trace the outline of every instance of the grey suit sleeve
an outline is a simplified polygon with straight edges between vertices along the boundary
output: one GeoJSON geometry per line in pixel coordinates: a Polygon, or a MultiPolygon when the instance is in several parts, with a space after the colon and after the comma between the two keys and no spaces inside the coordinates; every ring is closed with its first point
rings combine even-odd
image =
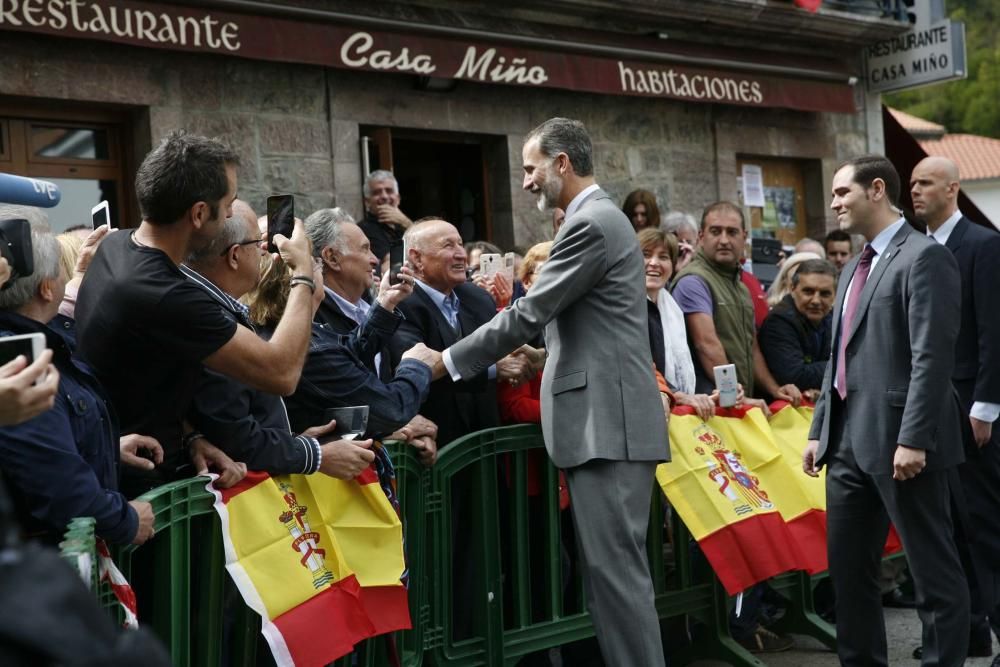
{"type": "Polygon", "coordinates": [[[579,217],[568,224],[551,249],[550,256],[529,292],[486,324],[451,347],[450,354],[458,372],[464,378],[472,377],[541,332],[544,326],[597,284],[607,271],[607,248],[603,230],[594,220],[579,217]]]}
{"type": "Polygon", "coordinates": [[[950,394],[955,348],[960,325],[961,307],[959,296],[961,292],[961,278],[952,252],[942,245],[933,244],[924,248],[913,261],[907,279],[907,311],[911,356],[910,381],[897,444],[934,451],[937,444],[936,432],[939,423],[940,405],[950,394]]]}

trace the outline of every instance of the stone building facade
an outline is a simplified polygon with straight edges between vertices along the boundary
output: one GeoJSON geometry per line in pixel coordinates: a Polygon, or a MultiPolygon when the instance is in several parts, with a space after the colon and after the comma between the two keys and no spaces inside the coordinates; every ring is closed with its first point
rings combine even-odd
{"type": "MultiPolygon", "coordinates": [[[[413,217],[447,212],[466,216],[465,237],[488,237],[504,247],[524,246],[550,237],[550,224],[521,189],[520,150],[524,134],[554,114],[580,118],[593,134],[597,180],[618,200],[637,187],[655,192],[662,211],[699,212],[709,201],[738,198],[740,164],[758,158],[786,162],[798,175],[799,222],[794,235],[822,235],[830,223],[826,193],[835,165],[847,157],[881,148],[880,103],[847,80],[860,69],[862,46],[905,29],[894,19],[829,9],[813,15],[781,2],[710,0],[703,3],[639,0],[620,2],[611,21],[608,6],[595,0],[561,3],[560,8],[577,7],[573,15],[514,1],[503,12],[491,3],[399,2],[361,11],[354,2],[318,1],[275,3],[274,21],[286,19],[283,9],[301,10],[294,20],[350,24],[352,30],[367,31],[366,21],[423,26],[442,26],[543,42],[558,53],[560,40],[604,30],[624,50],[636,32],[647,45],[650,34],[670,33],[666,42],[690,44],[706,63],[720,60],[711,50],[726,43],[725,56],[735,63],[743,49],[753,49],[766,74],[770,63],[790,70],[815,50],[818,38],[839,68],[853,102],[851,110],[796,109],[572,90],[564,87],[496,84],[454,79],[450,81],[395,71],[351,70],[337,63],[283,62],[269,44],[258,57],[142,45],[97,34],[65,34],[51,27],[36,28],[21,14],[0,12],[0,138],[0,170],[67,181],[90,172],[71,172],[75,157],[62,164],[34,162],[29,144],[25,158],[4,165],[4,151],[19,146],[11,119],[23,119],[28,145],[41,124],[83,126],[94,118],[119,134],[118,220],[126,226],[139,222],[130,179],[143,155],[168,131],[178,128],[225,139],[240,153],[239,194],[261,212],[268,193],[294,192],[300,218],[320,207],[339,205],[360,216],[362,178],[387,148],[363,139],[390,135],[403,195],[402,209],[413,217]],[[440,195],[459,177],[468,179],[463,191],[440,195]],[[422,160],[436,158],[441,164],[425,168],[422,160]],[[448,160],[464,160],[457,172],[448,160]]],[[[93,0],[94,9],[194,11],[188,4],[93,0]]],[[[241,33],[242,47],[268,42],[267,34],[241,33]]],[[[805,91],[798,106],[812,106],[805,91]]],[[[577,56],[563,53],[568,68],[577,56]]]]}

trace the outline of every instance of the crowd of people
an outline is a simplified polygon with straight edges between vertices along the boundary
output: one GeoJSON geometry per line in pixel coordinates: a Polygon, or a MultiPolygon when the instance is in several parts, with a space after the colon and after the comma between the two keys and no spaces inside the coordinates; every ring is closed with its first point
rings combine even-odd
{"type": "MultiPolygon", "coordinates": [[[[898,212],[899,176],[885,158],[860,158],[840,167],[831,188],[840,230],[796,244],[768,290],[745,267],[749,230],[742,206],[725,200],[706,205],[697,217],[677,210],[662,216],[654,193],[636,189],[618,207],[596,183],[589,135],[577,121],[555,118],[530,132],[523,147],[524,186],[552,216],[552,241],[517,250],[514,276],[480,270],[480,257],[504,251],[487,241],[464,239],[449,220],[403,214],[398,184],[391,171],[377,170],[365,178],[362,221],[340,208],[314,210],[287,236],[266,237],[267,221],[237,196],[239,157],[218,140],[173,131],[145,157],[134,179],[143,222],[132,230],[87,229],[53,236],[40,209],[0,206],[0,217],[30,220],[34,272],[14,279],[0,258],[0,336],[42,333],[47,350],[29,364],[22,356],[0,368],[0,467],[24,535],[54,545],[73,516],[94,516],[97,535],[112,544],[141,544],[156,535],[154,512],[138,495],[171,480],[212,471],[222,489],[238,483],[249,470],[352,478],[371,465],[391,495],[392,463],[379,441],[407,442],[426,466],[435,465],[438,446],[501,424],[541,423],[550,459],[560,468],[561,507],[569,511],[600,651],[589,654],[595,664],[657,665],[664,661],[644,543],[654,467],[669,457],[667,425],[671,408],[685,405],[707,420],[719,404],[714,370],[733,363],[739,383],[738,404],[768,412],[771,401],[818,403],[804,472],[827,465],[832,590],[829,614],[836,624],[844,664],[885,664],[880,595],[898,596],[895,580],[879,589],[878,550],[891,517],[906,548],[922,621],[924,664],[960,664],[966,655],[991,654],[990,624],[1000,630],[996,604],[1000,454],[991,429],[1000,407],[1000,369],[996,358],[1000,235],[972,225],[957,212],[958,170],[947,160],[929,158],[913,171],[916,234],[898,212]],[[355,440],[341,438],[329,408],[369,405],[368,429],[355,440]],[[391,269],[389,247],[403,242],[406,265],[391,269]],[[867,241],[859,257],[851,233],[867,241]]],[[[774,615],[765,583],[750,589],[729,622],[734,638],[752,651],[784,650],[793,642],[767,629],[774,615]]],[[[474,563],[455,567],[456,587],[476,574],[474,563]]],[[[472,521],[458,489],[455,521],[472,521]]],[[[537,460],[529,468],[529,493],[538,494],[537,460]]]]}

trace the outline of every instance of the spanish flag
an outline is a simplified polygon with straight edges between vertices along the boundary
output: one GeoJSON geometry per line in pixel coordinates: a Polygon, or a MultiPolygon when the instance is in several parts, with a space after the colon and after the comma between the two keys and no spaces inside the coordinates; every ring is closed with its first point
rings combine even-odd
{"type": "Polygon", "coordinates": [[[410,628],[407,592],[401,581],[406,575],[400,519],[381,488],[373,467],[351,481],[338,480],[322,474],[269,476],[265,473],[251,473],[235,487],[218,491],[211,482],[206,486],[216,497],[215,507],[222,521],[227,569],[248,606],[262,616],[262,631],[279,666],[323,666],[350,652],[356,643],[378,634],[410,628]]]}
{"type": "Polygon", "coordinates": [[[703,422],[690,408],[680,407],[672,413],[669,426],[672,461],[658,466],[657,478],[669,500],[700,546],[728,593],[734,594],[779,573],[800,569],[811,570],[826,562],[825,521],[819,541],[810,538],[816,526],[813,512],[822,510],[822,483],[817,487],[801,470],[801,453],[806,441],[811,413],[788,414],[780,439],[759,409],[718,409],[715,417],[703,422]]]}

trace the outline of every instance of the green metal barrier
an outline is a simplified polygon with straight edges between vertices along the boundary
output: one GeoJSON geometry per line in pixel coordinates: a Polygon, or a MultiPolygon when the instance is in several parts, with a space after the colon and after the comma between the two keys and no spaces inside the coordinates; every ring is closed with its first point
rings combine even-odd
{"type": "MultiPolygon", "coordinates": [[[[336,663],[336,667],[380,667],[388,664],[391,650],[405,667],[421,667],[426,661],[435,665],[511,665],[529,654],[594,636],[594,629],[584,606],[581,578],[563,552],[573,550],[567,515],[559,510],[558,471],[542,453],[543,441],[538,425],[521,425],[478,432],[455,441],[442,449],[433,469],[423,468],[412,449],[400,443],[387,443],[396,469],[410,579],[409,595],[413,630],[368,640],[336,663]],[[461,606],[471,620],[464,637],[455,636],[453,564],[460,557],[481,567],[461,606]],[[529,468],[540,481],[537,495],[529,495],[529,468]],[[463,533],[456,532],[455,510],[461,511],[463,533]]],[[[115,549],[114,558],[139,595],[140,618],[164,640],[176,665],[216,667],[224,657],[227,664],[253,666],[260,637],[260,618],[244,605],[224,569],[222,534],[211,494],[204,489],[206,478],[194,478],[159,487],[141,498],[152,504],[156,518],[157,536],[142,546],[115,549]]],[[[732,602],[710,569],[693,566],[690,534],[678,519],[668,533],[667,509],[658,487],[654,490],[647,545],[658,614],[664,620],[683,618],[696,620],[691,643],[679,648],[672,643],[683,631],[663,634],[674,665],[701,659],[719,659],[738,667],[755,667],[763,664],[728,636],[728,610],[732,602]]],[[[773,579],[770,584],[790,601],[782,630],[813,636],[832,648],[835,644],[832,628],[816,615],[812,603],[813,579],[803,573],[789,573],[773,579]]],[[[93,521],[74,521],[64,544],[63,555],[76,563],[81,553],[93,554],[93,521]]],[[[107,585],[98,589],[106,607],[117,606],[107,585]]]]}

